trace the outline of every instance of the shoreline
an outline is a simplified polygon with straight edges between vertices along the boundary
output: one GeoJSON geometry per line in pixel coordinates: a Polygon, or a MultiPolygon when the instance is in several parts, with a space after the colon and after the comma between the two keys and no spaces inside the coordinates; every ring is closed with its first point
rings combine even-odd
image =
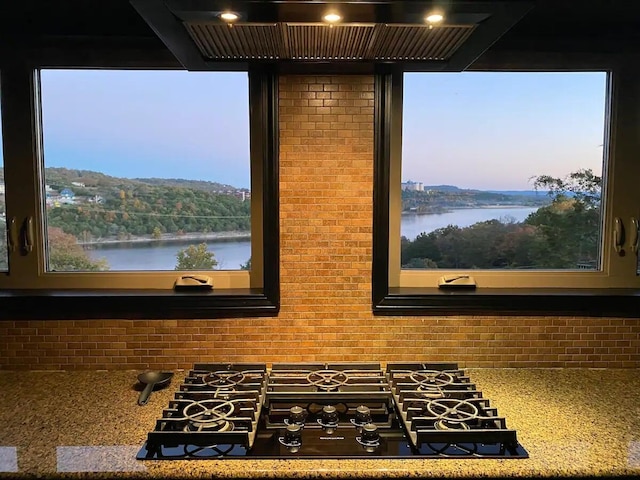
{"type": "Polygon", "coordinates": [[[402,211],[400,215],[440,215],[453,212],[458,210],[491,209],[520,209],[525,208],[538,209],[543,207],[546,205],[482,205],[480,206],[458,207],[449,207],[441,211],[435,212],[422,212],[402,211]]]}
{"type": "Polygon", "coordinates": [[[194,233],[181,235],[169,234],[164,234],[159,238],[155,238],[151,235],[135,236],[125,239],[104,239],[94,240],[86,242],[78,241],[78,245],[86,249],[98,249],[104,246],[134,245],[151,244],[176,243],[184,243],[192,241],[204,242],[208,241],[223,242],[228,242],[240,240],[250,240],[251,237],[250,232],[238,231],[232,231],[228,232],[194,233]]]}

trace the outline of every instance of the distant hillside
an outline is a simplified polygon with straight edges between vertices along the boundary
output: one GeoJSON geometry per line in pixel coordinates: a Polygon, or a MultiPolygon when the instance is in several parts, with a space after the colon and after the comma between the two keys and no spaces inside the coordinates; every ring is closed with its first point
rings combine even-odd
{"type": "MultiPolygon", "coordinates": [[[[74,235],[83,242],[130,239],[133,235],[158,238],[168,235],[206,234],[224,232],[236,232],[249,234],[251,213],[246,189],[240,189],[220,183],[179,179],[134,179],[114,177],[96,171],[61,168],[45,168],[47,217],[48,227],[59,227],[64,233],[74,235]]],[[[0,211],[4,211],[4,205],[0,198],[0,211]]],[[[4,171],[0,168],[0,180],[4,171]]]]}
{"type": "Polygon", "coordinates": [[[224,191],[229,191],[242,190],[230,185],[207,181],[179,179],[149,178],[134,178],[133,180],[150,185],[156,185],[169,186],[193,189],[214,193],[224,191]]]}
{"type": "Polygon", "coordinates": [[[423,190],[430,190],[444,192],[466,192],[477,193],[481,192],[499,194],[511,196],[545,196],[549,192],[541,190],[490,190],[468,189],[461,188],[453,185],[425,185],[423,190]]]}
{"type": "Polygon", "coordinates": [[[491,190],[487,192],[509,195],[520,196],[532,196],[536,197],[543,196],[543,197],[548,195],[548,191],[538,190],[509,190],[505,191],[499,190],[491,190]]]}
{"type": "Polygon", "coordinates": [[[110,176],[100,172],[85,170],[79,170],[63,168],[45,168],[45,177],[47,184],[58,184],[64,186],[70,186],[71,182],[82,183],[88,188],[93,187],[134,186],[138,186],[142,184],[155,186],[176,187],[192,189],[213,193],[224,191],[234,191],[242,189],[229,185],[215,182],[183,179],[143,178],[127,178],[110,176]]]}
{"type": "Polygon", "coordinates": [[[445,192],[459,191],[463,190],[456,186],[450,185],[425,185],[423,190],[431,190],[445,192]]]}
{"type": "Polygon", "coordinates": [[[498,206],[507,207],[525,206],[530,207],[538,207],[548,204],[551,200],[549,196],[542,192],[528,191],[488,191],[465,189],[450,185],[433,185],[424,187],[424,191],[403,190],[402,195],[402,211],[408,213],[428,214],[441,213],[460,208],[473,208],[494,207],[498,206]]]}

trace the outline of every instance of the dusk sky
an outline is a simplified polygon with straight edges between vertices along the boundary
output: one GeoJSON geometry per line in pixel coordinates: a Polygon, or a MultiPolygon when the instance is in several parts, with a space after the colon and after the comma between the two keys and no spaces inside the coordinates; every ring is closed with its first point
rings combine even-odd
{"type": "MultiPolygon", "coordinates": [[[[470,73],[405,74],[403,130],[403,181],[411,180],[431,184],[451,184],[466,188],[510,190],[531,188],[530,177],[545,174],[563,176],[580,168],[590,168],[601,174],[606,81],[605,73],[470,73]]],[[[248,78],[246,73],[201,73],[174,71],[43,70],[41,74],[45,165],[99,171],[112,176],[183,178],[215,181],[249,188],[248,78]]]]}
{"type": "Polygon", "coordinates": [[[606,76],[604,72],[578,73],[501,73],[465,72],[432,74],[418,73],[405,74],[404,95],[402,180],[422,182],[426,185],[450,184],[460,187],[490,190],[532,190],[529,178],[545,174],[562,177],[581,168],[591,168],[599,176],[602,171],[606,76]]]}
{"type": "Polygon", "coordinates": [[[119,177],[153,177],[194,179],[214,181],[240,187],[249,187],[248,75],[244,73],[209,73],[174,71],[42,70],[41,75],[45,166],[92,170],[119,177]]]}

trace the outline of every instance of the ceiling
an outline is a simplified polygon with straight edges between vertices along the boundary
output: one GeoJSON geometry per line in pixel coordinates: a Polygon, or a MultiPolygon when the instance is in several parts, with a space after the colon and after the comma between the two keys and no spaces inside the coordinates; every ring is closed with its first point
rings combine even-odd
{"type": "MultiPolygon", "coordinates": [[[[24,0],[20,2],[2,2],[0,9],[0,55],[5,56],[18,49],[59,48],[72,48],[99,44],[109,48],[132,48],[166,50],[162,42],[127,0],[24,0]]],[[[640,2],[628,0],[533,0],[534,7],[490,48],[490,52],[511,51],[621,53],[640,53],[640,2]]]]}

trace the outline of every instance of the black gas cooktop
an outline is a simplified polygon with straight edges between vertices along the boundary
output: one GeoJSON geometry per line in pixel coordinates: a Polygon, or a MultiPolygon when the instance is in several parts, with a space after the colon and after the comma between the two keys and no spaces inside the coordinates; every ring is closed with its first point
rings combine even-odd
{"type": "Polygon", "coordinates": [[[262,364],[196,364],[176,393],[138,454],[137,459],[300,458],[527,458],[528,454],[518,442],[515,431],[508,429],[504,419],[456,364],[432,363],[391,363],[383,371],[378,363],[314,363],[274,364],[270,371],[262,364]]]}

